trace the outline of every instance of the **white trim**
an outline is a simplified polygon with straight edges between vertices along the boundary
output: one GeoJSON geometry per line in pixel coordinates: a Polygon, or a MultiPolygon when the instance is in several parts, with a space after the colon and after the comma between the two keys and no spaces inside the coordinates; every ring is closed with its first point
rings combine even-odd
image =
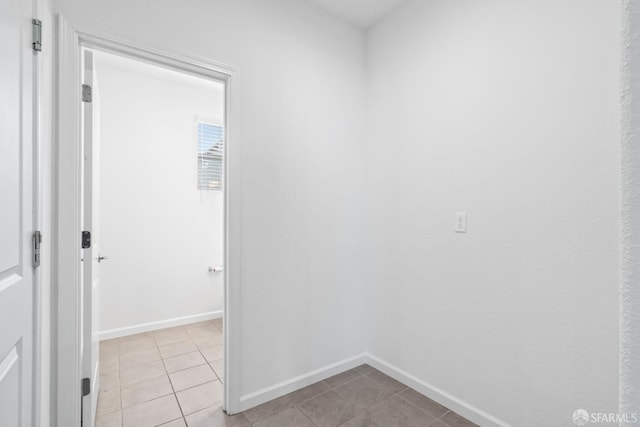
{"type": "Polygon", "coordinates": [[[243,411],[267,402],[330,377],[341,373],[365,363],[366,357],[364,353],[329,365],[309,372],[291,379],[276,384],[246,395],[241,397],[240,402],[240,410],[243,411]]]}
{"type": "Polygon", "coordinates": [[[54,281],[54,304],[57,324],[54,330],[56,334],[53,338],[53,349],[55,361],[52,384],[54,390],[52,406],[52,425],[74,427],[80,426],[81,331],[80,306],[80,249],[78,243],[80,239],[80,157],[79,92],[80,83],[79,63],[79,40],[77,32],[73,30],[63,18],[59,17],[58,22],[56,115],[57,122],[56,151],[54,166],[54,174],[56,181],[52,198],[54,202],[53,236],[54,240],[53,247],[52,277],[54,281]]]}
{"type": "Polygon", "coordinates": [[[132,335],[176,326],[180,326],[192,323],[215,319],[223,317],[223,311],[219,310],[200,314],[185,316],[164,320],[133,325],[125,327],[102,331],[98,333],[98,340],[100,341],[132,335]]]}
{"type": "Polygon", "coordinates": [[[225,378],[223,408],[228,413],[233,415],[240,412],[240,395],[241,323],[241,217],[241,140],[240,127],[239,83],[239,73],[234,69],[226,80],[225,91],[225,109],[224,180],[224,223],[224,247],[223,264],[224,286],[224,316],[223,329],[225,348],[224,361],[224,374],[225,378]]]}
{"type": "Polygon", "coordinates": [[[368,364],[407,386],[412,388],[431,399],[475,423],[482,426],[506,427],[510,427],[510,424],[506,423],[457,397],[426,382],[408,373],[373,355],[366,354],[365,359],[368,364]]]}
{"type": "Polygon", "coordinates": [[[216,79],[225,83],[226,106],[225,115],[225,180],[224,277],[225,301],[224,306],[225,376],[223,409],[235,414],[239,408],[240,350],[240,188],[239,106],[237,100],[237,72],[227,65],[204,58],[177,52],[163,51],[108,35],[101,35],[72,26],[62,16],[58,16],[56,117],[54,122],[57,126],[54,173],[55,181],[53,199],[56,203],[54,210],[54,248],[53,273],[55,294],[53,303],[56,313],[53,342],[56,367],[52,375],[56,400],[52,402],[53,424],[68,427],[79,427],[81,329],[80,324],[80,202],[80,125],[79,121],[80,49],[88,47],[108,51],[195,75],[216,79]]]}

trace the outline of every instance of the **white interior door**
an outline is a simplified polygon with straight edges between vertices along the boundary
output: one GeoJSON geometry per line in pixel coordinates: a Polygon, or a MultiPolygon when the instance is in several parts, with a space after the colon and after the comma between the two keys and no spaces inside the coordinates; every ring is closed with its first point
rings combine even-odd
{"type": "Polygon", "coordinates": [[[30,427],[32,422],[33,336],[33,296],[34,274],[31,250],[34,219],[33,205],[34,185],[33,148],[34,144],[33,121],[34,112],[32,99],[34,92],[32,37],[31,23],[33,10],[32,2],[20,0],[1,0],[0,5],[0,121],[0,427],[30,427]]]}
{"type": "Polygon", "coordinates": [[[100,151],[99,140],[99,105],[98,88],[94,65],[93,53],[88,50],[83,50],[83,100],[82,107],[83,121],[83,189],[82,193],[83,201],[83,231],[91,232],[91,246],[83,250],[82,299],[83,303],[82,314],[82,366],[83,378],[90,378],[90,394],[84,397],[82,402],[83,426],[94,426],[99,388],[99,377],[98,373],[99,361],[98,335],[99,301],[99,269],[102,258],[100,254],[99,199],[99,157],[100,151]]]}

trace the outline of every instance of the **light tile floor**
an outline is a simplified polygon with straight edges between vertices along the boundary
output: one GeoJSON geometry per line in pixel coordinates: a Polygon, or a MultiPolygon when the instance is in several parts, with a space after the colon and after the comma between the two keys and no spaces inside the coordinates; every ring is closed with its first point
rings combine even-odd
{"type": "Polygon", "coordinates": [[[159,426],[174,427],[190,425],[208,425],[199,422],[219,410],[223,394],[222,387],[224,371],[222,328],[222,319],[211,320],[100,342],[100,389],[98,400],[96,427],[146,427],[159,426]]]}
{"type": "Polygon", "coordinates": [[[220,321],[209,321],[108,341],[101,343],[101,383],[96,427],[143,427],[147,426],[186,427],[409,427],[471,427],[476,425],[452,411],[369,366],[363,365],[279,398],[234,416],[228,416],[221,412],[223,352],[220,321]]]}

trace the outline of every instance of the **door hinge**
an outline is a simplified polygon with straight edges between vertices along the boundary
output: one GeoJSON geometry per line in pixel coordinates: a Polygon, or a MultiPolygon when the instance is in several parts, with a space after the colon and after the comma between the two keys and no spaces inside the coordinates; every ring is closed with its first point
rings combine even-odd
{"type": "Polygon", "coordinates": [[[90,85],[84,84],[82,86],[82,102],[89,103],[93,102],[92,101],[92,88],[90,85]]]}
{"type": "Polygon", "coordinates": [[[34,18],[32,21],[32,25],[33,41],[32,43],[34,51],[39,52],[42,50],[42,21],[34,18]]]}
{"type": "Polygon", "coordinates": [[[90,394],[91,390],[91,383],[90,378],[83,378],[82,381],[82,397],[84,397],[90,394]]]}
{"type": "Polygon", "coordinates": [[[37,268],[40,266],[41,258],[41,253],[42,233],[39,231],[34,231],[32,238],[32,258],[33,268],[37,268]]]}
{"type": "Polygon", "coordinates": [[[91,247],[91,232],[89,231],[82,231],[82,240],[81,245],[82,249],[87,249],[91,247]]]}

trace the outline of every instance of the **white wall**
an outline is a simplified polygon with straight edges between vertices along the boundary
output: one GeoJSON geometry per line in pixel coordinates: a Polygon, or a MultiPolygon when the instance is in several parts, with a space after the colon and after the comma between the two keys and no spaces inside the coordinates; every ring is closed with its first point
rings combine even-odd
{"type": "Polygon", "coordinates": [[[620,299],[620,411],[628,413],[640,413],[640,288],[638,284],[640,272],[640,224],[638,220],[640,213],[640,199],[638,182],[640,170],[640,119],[640,44],[638,36],[640,32],[640,5],[632,0],[622,0],[621,5],[622,41],[622,68],[621,75],[623,115],[622,120],[621,178],[622,198],[621,202],[620,299]]]}
{"type": "Polygon", "coordinates": [[[619,108],[619,2],[573,0],[524,2],[456,0],[414,1],[373,28],[368,35],[369,136],[367,140],[368,229],[369,353],[468,405],[480,409],[503,422],[516,426],[572,425],[571,416],[578,407],[595,412],[617,412],[618,382],[618,328],[619,108]],[[453,233],[455,211],[468,213],[468,234],[453,233]]]}
{"type": "Polygon", "coordinates": [[[234,243],[240,247],[241,276],[239,286],[242,301],[240,394],[244,396],[361,353],[365,346],[363,332],[362,251],[364,164],[361,154],[364,113],[364,33],[298,0],[196,0],[150,3],[139,0],[90,1],[59,0],[58,9],[72,24],[163,49],[181,50],[227,63],[238,69],[237,99],[240,115],[236,140],[240,147],[241,183],[231,207],[240,211],[241,237],[234,243]]]}
{"type": "Polygon", "coordinates": [[[101,165],[100,176],[100,252],[110,258],[100,265],[100,329],[104,338],[140,332],[139,327],[146,324],[155,329],[198,315],[221,316],[223,307],[223,273],[208,272],[208,266],[223,265],[223,193],[219,191],[200,191],[197,187],[198,166],[197,135],[198,118],[224,125],[224,84],[184,75],[147,64],[96,52],[96,68],[99,88],[101,165]]]}
{"type": "Polygon", "coordinates": [[[297,0],[195,0],[154,3],[151,20],[147,2],[118,0],[111,2],[59,0],[58,10],[75,24],[160,48],[186,51],[231,64],[238,69],[242,179],[237,206],[241,207],[242,320],[241,395],[245,396],[367,350],[371,355],[456,399],[471,415],[476,407],[505,423],[521,426],[568,425],[575,408],[616,412],[618,387],[618,299],[619,89],[618,3],[593,0],[522,2],[457,0],[414,1],[373,28],[367,35],[367,92],[365,86],[364,34],[297,0]],[[454,212],[468,212],[469,233],[453,234],[454,212]],[[363,140],[365,98],[368,104],[368,138],[363,140]],[[368,164],[365,183],[363,153],[368,164]]]}

